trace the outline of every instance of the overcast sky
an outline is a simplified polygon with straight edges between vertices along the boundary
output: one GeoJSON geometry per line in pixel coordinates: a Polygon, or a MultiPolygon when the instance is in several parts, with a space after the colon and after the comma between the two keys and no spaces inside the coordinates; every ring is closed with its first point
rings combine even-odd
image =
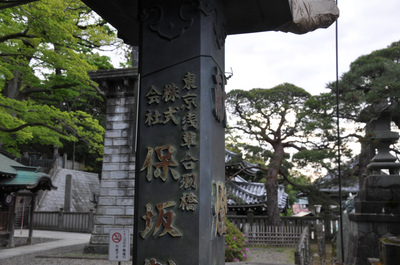
{"type": "MultiPolygon", "coordinates": [[[[326,91],[325,84],[336,79],[335,50],[335,23],[327,29],[321,29],[302,35],[279,32],[264,32],[252,34],[230,35],[226,41],[226,55],[225,66],[228,73],[232,67],[233,77],[229,79],[226,88],[227,92],[233,89],[271,88],[285,82],[291,83],[303,88],[314,95],[319,94],[326,91]]],[[[338,4],[340,11],[340,16],[338,21],[339,35],[339,76],[343,73],[348,71],[350,63],[359,57],[378,49],[385,48],[393,42],[400,40],[400,0],[339,0],[338,4]]]]}

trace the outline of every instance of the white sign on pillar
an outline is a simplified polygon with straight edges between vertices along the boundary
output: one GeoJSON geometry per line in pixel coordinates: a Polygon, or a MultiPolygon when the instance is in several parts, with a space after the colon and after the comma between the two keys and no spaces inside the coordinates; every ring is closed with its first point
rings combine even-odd
{"type": "Polygon", "coordinates": [[[110,229],[109,238],[109,260],[112,261],[129,261],[130,259],[130,236],[129,229],[110,229]]]}

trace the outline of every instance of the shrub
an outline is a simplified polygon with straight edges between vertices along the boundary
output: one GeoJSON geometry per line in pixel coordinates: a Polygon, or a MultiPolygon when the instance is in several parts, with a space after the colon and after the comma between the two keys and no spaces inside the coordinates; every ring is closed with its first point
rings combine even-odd
{"type": "Polygon", "coordinates": [[[246,239],[244,234],[234,225],[226,218],[227,233],[225,236],[225,261],[228,262],[232,262],[241,261],[245,260],[246,256],[246,251],[249,250],[245,248],[247,240],[246,239]]]}

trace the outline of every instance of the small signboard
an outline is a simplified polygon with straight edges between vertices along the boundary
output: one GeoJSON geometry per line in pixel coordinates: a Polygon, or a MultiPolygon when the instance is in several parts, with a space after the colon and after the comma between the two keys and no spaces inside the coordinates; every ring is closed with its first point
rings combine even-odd
{"type": "Polygon", "coordinates": [[[109,260],[112,261],[129,261],[130,259],[130,236],[129,229],[110,229],[109,238],[109,260]]]}

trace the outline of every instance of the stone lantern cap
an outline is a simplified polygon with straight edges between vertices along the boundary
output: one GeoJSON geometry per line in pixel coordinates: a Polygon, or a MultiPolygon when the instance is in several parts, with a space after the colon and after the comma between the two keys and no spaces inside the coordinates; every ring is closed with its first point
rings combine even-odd
{"type": "MultiPolygon", "coordinates": [[[[339,11],[334,0],[224,0],[227,16],[226,35],[235,34],[250,33],[266,31],[280,31],[301,34],[309,32],[319,28],[327,28],[336,20],[339,15],[339,11]]],[[[137,46],[139,42],[139,21],[140,15],[138,11],[138,6],[139,0],[84,0],[82,1],[90,7],[118,30],[119,37],[123,39],[126,43],[137,46]]],[[[213,1],[191,1],[200,7],[209,5],[213,1]]]]}

